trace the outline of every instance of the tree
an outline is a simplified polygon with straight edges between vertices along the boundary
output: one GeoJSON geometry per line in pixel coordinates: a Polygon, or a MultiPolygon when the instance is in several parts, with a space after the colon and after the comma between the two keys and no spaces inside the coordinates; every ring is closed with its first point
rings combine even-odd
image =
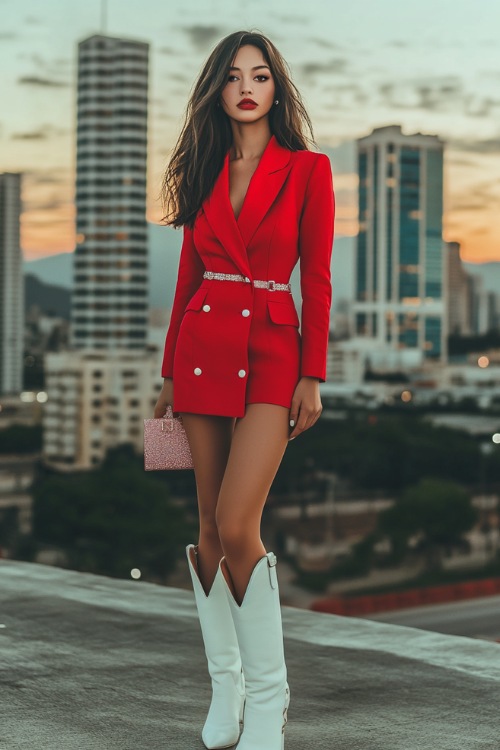
{"type": "Polygon", "coordinates": [[[194,530],[188,522],[184,508],[174,505],[170,502],[167,489],[162,481],[144,472],[142,465],[133,452],[125,446],[110,452],[106,460],[99,469],[88,473],[56,474],[43,478],[34,485],[34,538],[40,543],[53,545],[64,551],[71,568],[119,577],[129,576],[131,568],[140,568],[143,577],[161,581],[173,570],[179,549],[190,541],[194,530]]]}
{"type": "Polygon", "coordinates": [[[441,567],[443,550],[459,545],[463,540],[463,534],[471,528],[477,520],[477,511],[472,505],[470,497],[462,487],[454,482],[431,478],[424,478],[417,484],[406,489],[394,506],[379,515],[378,531],[390,538],[394,556],[401,559],[407,554],[409,541],[414,536],[419,537],[419,547],[426,556],[427,568],[431,570],[441,567]]]}
{"type": "Polygon", "coordinates": [[[41,451],[42,446],[42,429],[41,425],[28,426],[15,424],[0,430],[0,454],[24,454],[41,451]]]}

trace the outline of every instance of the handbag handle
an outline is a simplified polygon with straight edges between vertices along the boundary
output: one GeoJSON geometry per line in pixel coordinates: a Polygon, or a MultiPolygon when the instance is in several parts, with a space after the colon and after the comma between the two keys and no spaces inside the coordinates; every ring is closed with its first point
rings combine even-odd
{"type": "MultiPolygon", "coordinates": [[[[181,417],[180,413],[178,417],[174,417],[173,414],[173,410],[172,405],[168,404],[167,404],[165,413],[161,419],[164,420],[173,420],[175,419],[180,420],[181,424],[182,422],[182,415],[181,417]]],[[[173,429],[173,421],[171,424],[171,429],[173,429]]],[[[162,426],[162,432],[163,430],[163,424],[162,426]]]]}

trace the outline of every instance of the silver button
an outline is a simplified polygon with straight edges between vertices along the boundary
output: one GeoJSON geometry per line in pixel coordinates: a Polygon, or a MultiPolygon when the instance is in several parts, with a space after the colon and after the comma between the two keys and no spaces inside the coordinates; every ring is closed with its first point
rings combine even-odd
{"type": "Polygon", "coordinates": [[[249,277],[245,277],[245,282],[248,283],[250,282],[250,278],[249,277]]]}
{"type": "Polygon", "coordinates": [[[246,374],[246,371],[244,369],[240,369],[238,373],[239,377],[244,378],[246,374]]]}
{"type": "Polygon", "coordinates": [[[194,374],[196,375],[200,375],[202,372],[201,368],[197,367],[194,370],[194,374]]]}
{"type": "Polygon", "coordinates": [[[204,304],[202,309],[206,312],[210,311],[210,305],[206,304],[204,304]]]}
{"type": "Polygon", "coordinates": [[[242,314],[244,317],[248,317],[250,314],[250,310],[248,309],[244,309],[242,310],[242,314]]]}

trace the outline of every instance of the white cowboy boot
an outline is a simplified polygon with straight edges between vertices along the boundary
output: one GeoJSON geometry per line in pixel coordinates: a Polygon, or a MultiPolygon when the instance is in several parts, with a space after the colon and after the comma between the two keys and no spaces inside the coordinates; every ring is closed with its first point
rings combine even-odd
{"type": "MultiPolygon", "coordinates": [[[[269,551],[254,567],[241,606],[235,600],[225,578],[224,583],[237,634],[245,678],[246,696],[242,733],[236,750],[284,750],[284,734],[290,695],[285,664],[281,614],[276,564],[276,556],[269,551]]],[[[218,567],[230,576],[226,561],[223,557],[218,567]]]]}
{"type": "Polygon", "coordinates": [[[197,546],[191,544],[186,547],[186,551],[207,660],[209,673],[212,681],[212,700],[202,732],[202,741],[209,750],[230,747],[238,741],[245,698],[245,689],[238,643],[231,613],[228,602],[222,573],[219,566],[208,596],[206,595],[199,579],[197,561],[197,546]]]}

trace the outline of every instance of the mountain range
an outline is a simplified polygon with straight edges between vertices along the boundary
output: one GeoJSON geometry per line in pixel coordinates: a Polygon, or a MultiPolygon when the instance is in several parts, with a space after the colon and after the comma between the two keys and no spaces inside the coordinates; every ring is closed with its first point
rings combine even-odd
{"type": "MultiPolygon", "coordinates": [[[[174,296],[182,237],[182,230],[176,230],[166,226],[150,223],[148,227],[150,271],[150,306],[170,309],[174,296]]],[[[333,308],[342,300],[354,298],[354,275],[355,237],[336,237],[332,257],[333,308]]],[[[72,285],[72,253],[60,253],[37,260],[25,261],[24,266],[25,273],[32,275],[45,284],[71,289],[72,285]]],[[[500,294],[500,261],[487,263],[463,263],[468,272],[481,276],[486,289],[500,294]]],[[[291,276],[292,293],[297,304],[300,308],[299,263],[291,276]]]]}

